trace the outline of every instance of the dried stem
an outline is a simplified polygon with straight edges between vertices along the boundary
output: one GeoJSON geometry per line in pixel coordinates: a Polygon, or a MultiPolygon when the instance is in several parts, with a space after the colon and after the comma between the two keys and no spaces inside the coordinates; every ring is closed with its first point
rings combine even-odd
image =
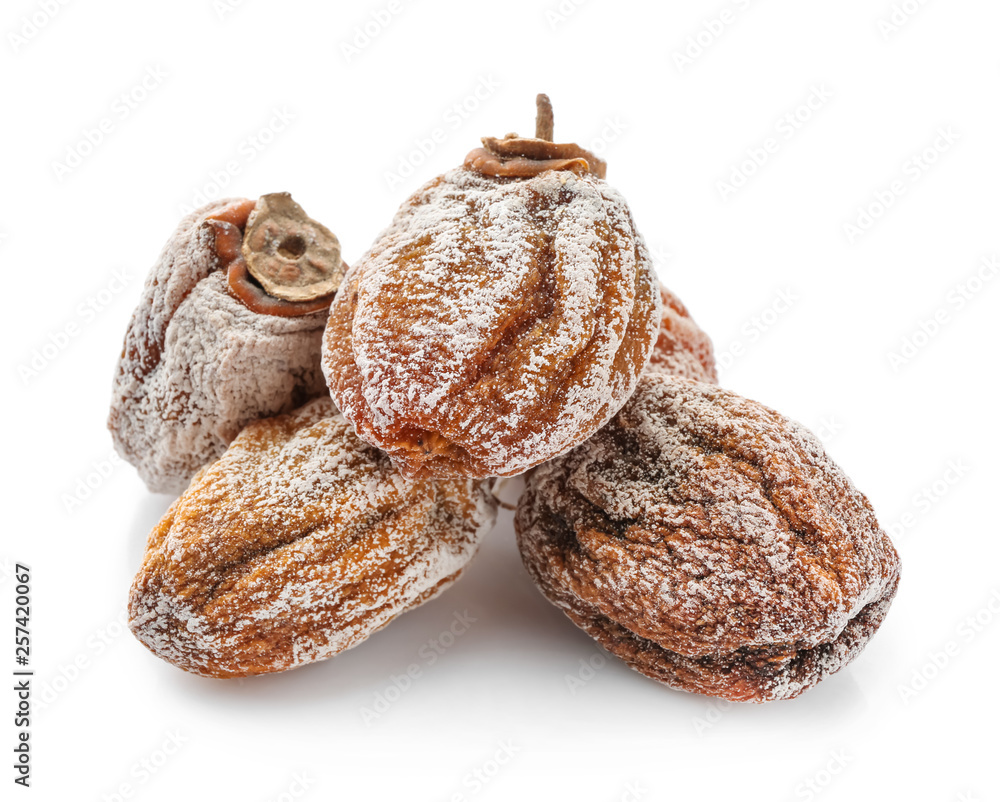
{"type": "Polygon", "coordinates": [[[536,100],[537,111],[536,122],[536,138],[547,141],[553,141],[554,133],[554,121],[552,105],[549,97],[545,94],[538,94],[536,100]]]}

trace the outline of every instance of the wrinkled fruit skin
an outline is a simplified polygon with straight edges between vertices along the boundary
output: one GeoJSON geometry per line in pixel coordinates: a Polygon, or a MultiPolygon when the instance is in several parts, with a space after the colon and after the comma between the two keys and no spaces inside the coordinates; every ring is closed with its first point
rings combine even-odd
{"type": "Polygon", "coordinates": [[[136,469],[152,492],[180,493],[200,468],[220,456],[245,425],[260,418],[287,412],[327,392],[320,364],[321,341],[327,315],[325,310],[297,317],[276,317],[254,313],[228,292],[226,275],[215,249],[215,232],[207,221],[239,206],[252,207],[250,200],[234,199],[215,201],[183,218],[146,280],[141,297],[128,329],[114,379],[108,424],[117,452],[136,469]]]}
{"type": "Polygon", "coordinates": [[[533,471],[519,504],[515,521],[523,561],[544,595],[585,631],[636,670],[672,687],[738,701],[760,702],[792,698],[844,666],[860,652],[882,622],[898,585],[900,559],[868,503],[809,431],[764,406],[709,384],[659,375],[644,377],[632,399],[603,430],[568,454],[533,471]]]}
{"type": "Polygon", "coordinates": [[[324,343],[324,369],[334,400],[364,440],[386,451],[405,476],[503,476],[519,474],[588,438],[625,403],[648,360],[661,321],[657,283],[648,251],[621,196],[597,176],[550,171],[526,180],[503,180],[459,168],[429,183],[406,202],[369,251],[350,270],[332,306],[324,343]]]}
{"type": "Polygon", "coordinates": [[[673,293],[661,284],[660,289],[662,314],[658,337],[646,369],[646,375],[657,373],[672,375],[713,384],[718,383],[717,368],[711,339],[695,322],[683,302],[673,293]]]}
{"type": "Polygon", "coordinates": [[[143,563],[131,587],[128,624],[137,638],[160,658],[188,671],[209,677],[228,678],[280,671],[327,658],[357,644],[402,613],[434,597],[458,578],[495,521],[496,503],[484,483],[466,479],[407,482],[381,453],[359,440],[328,399],[317,399],[295,412],[250,424],[217,462],[203,469],[150,535],[143,563]]]}

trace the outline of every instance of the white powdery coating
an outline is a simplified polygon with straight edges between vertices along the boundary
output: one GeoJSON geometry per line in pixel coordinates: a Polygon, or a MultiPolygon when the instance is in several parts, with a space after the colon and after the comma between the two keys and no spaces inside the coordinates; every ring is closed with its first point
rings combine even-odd
{"type": "MultiPolygon", "coordinates": [[[[497,474],[514,475],[578,443],[610,418],[634,389],[637,373],[615,365],[627,336],[641,339],[645,351],[638,360],[645,364],[659,320],[657,296],[648,303],[657,307],[642,330],[632,319],[639,284],[656,285],[651,261],[622,195],[598,178],[551,171],[529,180],[503,183],[460,168],[427,185],[404,205],[370,251],[355,265],[357,298],[352,325],[352,355],[360,375],[361,397],[349,398],[337,393],[337,377],[327,375],[337,401],[350,421],[369,417],[370,431],[358,432],[384,448],[397,428],[418,421],[422,428],[441,433],[497,474]],[[524,304],[540,281],[551,285],[553,312],[534,322],[523,338],[500,346],[498,338],[512,320],[525,313],[524,304]],[[587,369],[556,381],[567,382],[564,394],[553,393],[553,367],[568,369],[587,348],[587,369]],[[407,298],[406,320],[383,302],[386,297],[407,298]],[[465,410],[489,406],[491,414],[462,421],[465,410]],[[556,255],[549,273],[538,278],[550,252],[556,255]],[[612,305],[606,301],[611,291],[623,299],[612,305]],[[487,360],[495,362],[484,375],[480,366],[487,360]]],[[[325,349],[344,347],[328,337],[325,349]]]]}
{"type": "Polygon", "coordinates": [[[496,520],[496,505],[485,484],[471,480],[411,483],[403,479],[377,451],[358,439],[329,399],[316,399],[294,413],[249,425],[219,461],[201,471],[167,515],[165,531],[155,530],[130,598],[130,626],[138,638],[158,656],[187,670],[210,676],[238,676],[284,670],[327,658],[358,643],[402,613],[436,596],[459,576],[496,520]]]}
{"type": "Polygon", "coordinates": [[[225,271],[220,270],[214,251],[214,234],[204,223],[206,218],[235,201],[224,200],[211,203],[184,218],[150,273],[128,331],[114,382],[109,423],[117,452],[134,466],[153,492],[180,493],[198,469],[218,458],[247,422],[288,411],[310,399],[327,393],[320,365],[321,342],[326,313],[284,318],[253,313],[227,292],[225,271]]]}

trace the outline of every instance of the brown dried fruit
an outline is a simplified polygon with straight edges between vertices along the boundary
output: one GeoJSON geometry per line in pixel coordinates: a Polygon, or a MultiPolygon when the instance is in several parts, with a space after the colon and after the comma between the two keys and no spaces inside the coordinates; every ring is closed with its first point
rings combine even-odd
{"type": "Polygon", "coordinates": [[[143,564],[132,586],[129,604],[130,627],[137,638],[162,659],[199,675],[226,678],[281,671],[326,658],[356,645],[402,613],[436,596],[458,578],[495,520],[495,503],[484,483],[468,480],[406,482],[382,453],[358,440],[328,399],[317,399],[296,412],[250,424],[218,461],[202,470],[150,535],[143,564]]]}
{"type": "Polygon", "coordinates": [[[717,372],[713,346],[710,337],[697,325],[680,299],[661,284],[660,289],[662,314],[658,338],[646,369],[646,374],[657,373],[673,375],[714,384],[718,382],[717,372]]]}
{"type": "Polygon", "coordinates": [[[249,421],[288,411],[327,391],[320,367],[321,336],[331,298],[295,303],[270,297],[242,271],[243,281],[235,280],[242,262],[243,230],[256,204],[253,200],[237,199],[215,201],[183,218],[147,278],[138,307],[132,317],[117,368],[108,423],[117,451],[137,469],[151,491],[179,493],[198,469],[218,456],[249,421]]]}
{"type": "Polygon", "coordinates": [[[806,429],[763,406],[715,386],[656,374],[642,379],[633,398],[606,427],[572,452],[533,471],[515,519],[523,561],[545,596],[585,631],[636,670],[675,688],[741,701],[760,702],[794,697],[844,666],[860,652],[881,623],[898,586],[899,559],[889,539],[880,528],[869,503],[806,429]]]}
{"type": "Polygon", "coordinates": [[[344,273],[339,240],[329,229],[306,215],[301,206],[292,199],[290,193],[272,193],[261,197],[249,219],[242,245],[242,254],[250,274],[258,281],[265,292],[273,297],[291,302],[312,301],[331,295],[339,288],[344,273]]]}
{"type": "Polygon", "coordinates": [[[332,307],[324,345],[324,368],[335,401],[363,439],[387,451],[406,477],[515,475],[566,450],[590,436],[625,403],[647,361],[659,325],[659,298],[651,259],[622,196],[595,175],[549,170],[523,180],[497,178],[460,168],[433,180],[402,205],[391,224],[349,273],[332,307]]]}

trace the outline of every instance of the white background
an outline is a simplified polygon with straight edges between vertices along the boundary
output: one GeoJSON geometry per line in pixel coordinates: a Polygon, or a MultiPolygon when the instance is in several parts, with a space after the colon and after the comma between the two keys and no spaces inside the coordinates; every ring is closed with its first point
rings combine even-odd
{"type": "MultiPolygon", "coordinates": [[[[5,453],[0,615],[13,619],[13,563],[31,564],[36,708],[32,725],[33,787],[4,799],[414,799],[757,800],[812,799],[1000,800],[996,769],[1000,595],[997,495],[997,358],[999,281],[975,278],[985,259],[1000,255],[999,5],[988,0],[908,1],[890,31],[891,0],[803,3],[792,0],[479,4],[425,0],[362,4],[299,2],[15,2],[3,7],[0,232],[5,453]],[[286,190],[339,235],[349,262],[360,256],[408,193],[462,159],[481,136],[532,131],[536,91],[555,101],[557,138],[601,149],[657,256],[660,274],[715,339],[723,383],[815,428],[891,529],[903,559],[902,588],[883,628],[856,663],[795,701],[734,707],[666,689],[609,659],[542,598],[521,568],[507,512],[458,586],[343,656],[283,675],[233,683],[192,677],[150,655],[119,623],[147,534],[171,499],[148,494],[129,465],[108,466],[111,444],[104,426],[114,363],[146,271],[196,193],[247,195],[286,190]],[[477,619],[432,665],[423,655],[458,613],[477,619]],[[903,192],[860,236],[844,228],[894,185],[903,192]],[[361,712],[387,691],[394,703],[367,725],[361,712]],[[421,673],[402,693],[390,689],[412,663],[421,673]],[[752,173],[734,193],[719,187],[735,173],[752,173]]],[[[8,722],[2,748],[9,767],[15,732],[8,722]]],[[[0,704],[9,723],[17,699],[8,689],[0,704]]],[[[1,662],[12,666],[13,644],[6,642],[1,662]]]]}

